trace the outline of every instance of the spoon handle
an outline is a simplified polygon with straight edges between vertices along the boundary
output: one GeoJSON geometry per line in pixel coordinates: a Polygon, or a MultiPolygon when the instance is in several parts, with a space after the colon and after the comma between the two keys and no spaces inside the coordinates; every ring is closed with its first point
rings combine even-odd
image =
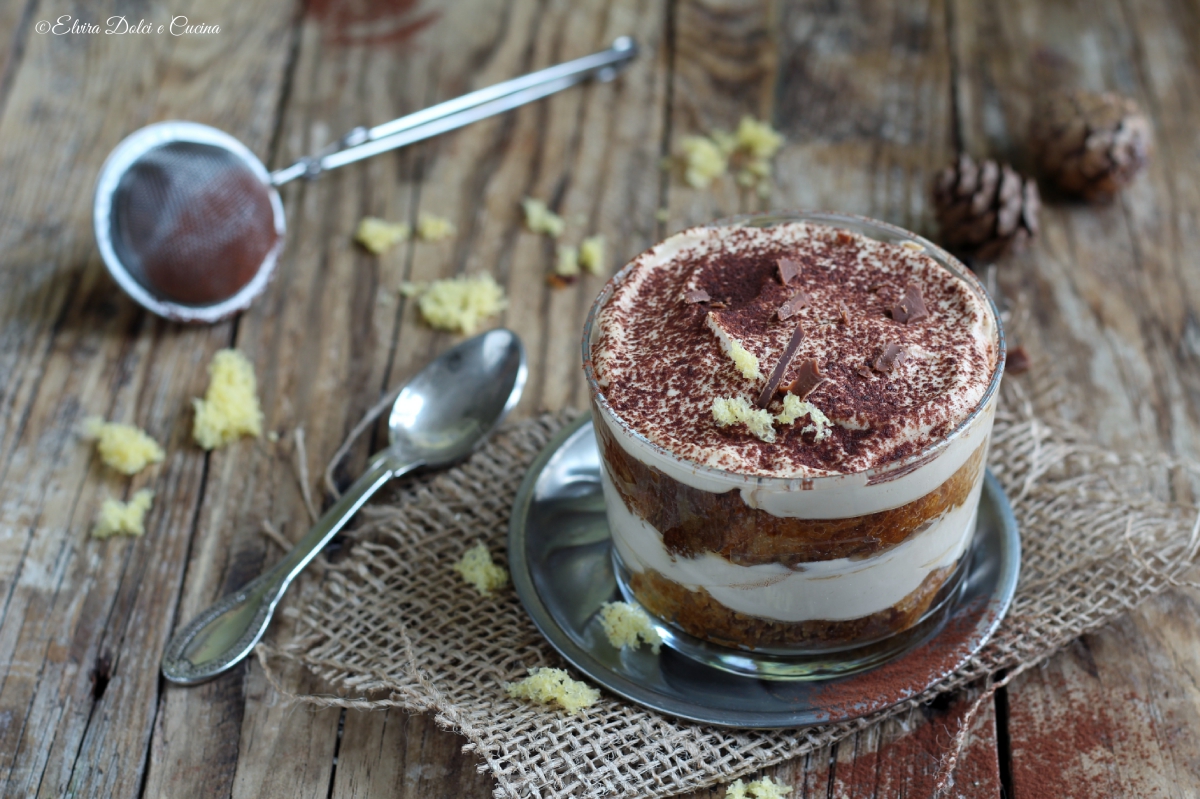
{"type": "Polygon", "coordinates": [[[278,602],[293,580],[324,546],[385,483],[420,466],[420,462],[400,463],[389,449],[374,456],[367,470],[284,557],[270,569],[237,591],[227,595],[199,615],[176,634],[167,645],[161,668],[163,676],[169,681],[182,684],[196,684],[220,674],[245,658],[265,632],[278,602]]]}

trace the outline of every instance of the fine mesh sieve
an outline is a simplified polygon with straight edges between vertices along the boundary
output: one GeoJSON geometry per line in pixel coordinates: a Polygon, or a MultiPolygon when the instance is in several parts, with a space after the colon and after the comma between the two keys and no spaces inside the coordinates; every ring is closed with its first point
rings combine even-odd
{"type": "Polygon", "coordinates": [[[631,38],[619,37],[609,49],[477,91],[370,129],[359,127],[322,152],[272,173],[238,140],[212,127],[190,122],[170,121],[149,125],[123,140],[105,162],[98,181],[94,209],[95,234],[104,262],[118,284],[141,305],[161,316],[185,322],[215,322],[247,307],[269,282],[284,241],[285,217],[277,186],[302,176],[312,178],[325,171],[453,129],[541,98],[590,78],[608,81],[638,53],[631,38]]]}

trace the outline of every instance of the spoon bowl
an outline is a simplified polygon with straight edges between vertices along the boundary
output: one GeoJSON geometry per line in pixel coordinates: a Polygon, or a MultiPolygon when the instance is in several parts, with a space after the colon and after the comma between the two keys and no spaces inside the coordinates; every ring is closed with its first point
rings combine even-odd
{"type": "Polygon", "coordinates": [[[179,684],[197,684],[224,672],[246,657],[264,634],[279,600],[297,575],[375,493],[390,480],[419,468],[442,468],[464,458],[479,446],[518,402],[528,375],[524,349],[516,334],[500,328],[465,341],[431,362],[400,391],[389,417],[390,445],[372,457],[366,470],[277,564],[241,589],[224,597],[181,629],[168,644],[161,664],[164,678],[179,684]]]}
{"type": "Polygon", "coordinates": [[[519,400],[526,376],[523,348],[518,338],[508,330],[497,329],[463,342],[442,355],[406,384],[393,405],[389,418],[391,447],[399,457],[421,461],[425,468],[441,468],[461,460],[479,445],[519,400]],[[490,379],[478,381],[474,377],[489,374],[490,379]]]}

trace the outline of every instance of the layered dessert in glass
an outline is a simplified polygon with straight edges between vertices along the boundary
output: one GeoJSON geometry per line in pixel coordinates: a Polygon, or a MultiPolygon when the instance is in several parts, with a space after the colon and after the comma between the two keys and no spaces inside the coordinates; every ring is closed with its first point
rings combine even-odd
{"type": "Polygon", "coordinates": [[[725,669],[767,677],[820,677],[865,668],[925,639],[949,614],[966,575],[1005,349],[995,307],[975,276],[945,252],[907,231],[868,219],[830,214],[778,214],[748,217],[682,231],[638,256],[608,283],[590,313],[582,343],[618,581],[623,593],[654,616],[668,645],[725,669]]]}

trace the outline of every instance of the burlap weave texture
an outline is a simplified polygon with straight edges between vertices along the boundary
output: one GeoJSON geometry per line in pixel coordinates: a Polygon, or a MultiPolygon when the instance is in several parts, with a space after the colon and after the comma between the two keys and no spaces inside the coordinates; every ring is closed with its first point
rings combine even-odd
{"type": "Polygon", "coordinates": [[[397,707],[436,714],[437,720],[463,734],[496,780],[496,797],[663,797],[724,781],[825,746],[946,691],[1040,662],[1068,642],[1180,580],[1200,549],[1200,522],[1194,508],[1165,501],[1165,488],[1184,466],[1098,451],[1062,429],[1040,422],[1029,403],[1008,387],[994,428],[989,465],[1008,493],[1022,531],[1022,574],[1014,604],[996,636],[963,668],[916,699],[867,718],[788,731],[737,731],[678,721],[604,694],[600,703],[575,716],[515,701],[505,695],[502,684],[524,677],[530,667],[565,665],[534,628],[510,586],[483,600],[451,570],[464,551],[480,540],[503,563],[510,506],[527,467],[569,415],[548,415],[507,427],[466,463],[450,471],[406,482],[388,503],[368,506],[351,552],[328,569],[321,586],[285,611],[295,619],[295,636],[258,653],[266,665],[281,657],[304,664],[328,684],[331,695],[300,697],[312,702],[363,708],[397,707]]]}

